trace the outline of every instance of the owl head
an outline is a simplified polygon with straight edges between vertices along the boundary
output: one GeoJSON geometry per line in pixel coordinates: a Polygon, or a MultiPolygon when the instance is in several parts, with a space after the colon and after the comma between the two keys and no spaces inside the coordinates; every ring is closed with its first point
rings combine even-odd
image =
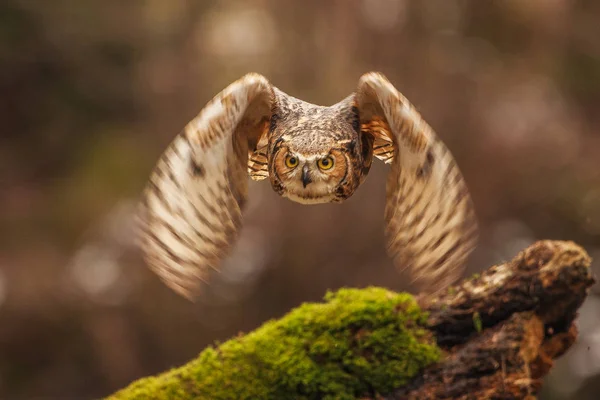
{"type": "Polygon", "coordinates": [[[293,201],[305,204],[340,202],[350,197],[365,177],[370,167],[372,159],[372,140],[370,136],[361,134],[358,113],[349,101],[345,100],[331,107],[321,107],[286,96],[282,101],[290,103],[276,108],[271,117],[268,166],[270,181],[275,191],[293,201]],[[283,110],[294,110],[293,114],[283,110]]]}

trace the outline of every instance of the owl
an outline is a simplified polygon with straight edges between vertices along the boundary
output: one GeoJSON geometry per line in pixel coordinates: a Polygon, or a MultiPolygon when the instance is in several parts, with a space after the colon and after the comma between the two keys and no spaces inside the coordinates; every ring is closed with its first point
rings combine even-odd
{"type": "Polygon", "coordinates": [[[242,226],[242,216],[247,197],[248,177],[256,181],[268,179],[274,191],[292,201],[304,204],[337,203],[349,198],[366,178],[374,157],[391,165],[386,184],[385,227],[387,252],[399,268],[408,270],[411,277],[426,292],[436,291],[454,282],[460,275],[477,239],[477,225],[473,206],[464,180],[450,152],[407,99],[380,73],[370,72],[361,77],[355,92],[338,103],[328,107],[311,104],[288,95],[274,86],[262,75],[250,73],[230,85],[210,101],[173,141],[162,155],[152,173],[140,204],[141,244],[147,263],[167,285],[183,296],[193,300],[233,246],[242,226]]]}

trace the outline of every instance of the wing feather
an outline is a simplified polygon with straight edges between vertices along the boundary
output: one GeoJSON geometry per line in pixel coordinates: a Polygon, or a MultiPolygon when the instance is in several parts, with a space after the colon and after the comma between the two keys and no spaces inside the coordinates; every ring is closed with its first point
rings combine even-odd
{"type": "Polygon", "coordinates": [[[168,286],[183,296],[192,299],[196,296],[203,282],[208,281],[210,270],[217,270],[221,261],[225,257],[236,238],[242,222],[242,210],[247,194],[249,154],[254,152],[256,144],[266,135],[274,89],[265,78],[257,74],[248,74],[225,89],[209,102],[173,141],[160,158],[149,180],[140,208],[141,246],[148,264],[168,286]]]}
{"type": "Polygon", "coordinates": [[[357,93],[362,129],[375,137],[374,154],[383,161],[392,163],[386,186],[387,197],[385,213],[387,249],[400,269],[407,268],[416,282],[427,292],[439,290],[455,282],[463,272],[467,258],[476,245],[478,231],[474,209],[465,182],[457,165],[448,149],[405,97],[381,74],[370,73],[361,76],[357,93]]]}
{"type": "Polygon", "coordinates": [[[390,130],[389,126],[383,118],[379,117],[374,117],[366,123],[362,123],[361,130],[368,132],[374,137],[373,150],[373,155],[385,163],[388,164],[393,161],[394,153],[394,144],[392,138],[387,134],[390,130]]]}
{"type": "Polygon", "coordinates": [[[256,150],[250,154],[248,164],[248,173],[253,180],[258,181],[262,180],[268,177],[268,156],[267,158],[268,144],[267,135],[264,135],[258,143],[257,142],[256,150]]]}

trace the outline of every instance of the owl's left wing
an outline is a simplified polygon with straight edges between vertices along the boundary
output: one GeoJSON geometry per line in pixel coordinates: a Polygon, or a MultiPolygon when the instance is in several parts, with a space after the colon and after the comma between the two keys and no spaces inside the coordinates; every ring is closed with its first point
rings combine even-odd
{"type": "Polygon", "coordinates": [[[380,73],[368,73],[361,77],[356,94],[356,99],[363,133],[374,137],[374,155],[387,163],[392,163],[387,182],[387,197],[385,213],[387,249],[399,268],[408,268],[413,278],[427,292],[433,292],[454,283],[463,271],[468,256],[476,245],[478,230],[473,206],[464,180],[459,169],[450,152],[407,99],[380,73]]]}
{"type": "Polygon", "coordinates": [[[226,88],[208,103],[174,140],[159,160],[144,193],[140,211],[141,232],[140,239],[145,258],[151,269],[155,271],[170,288],[192,300],[212,269],[217,269],[233,243],[241,226],[242,210],[247,194],[249,159],[254,157],[259,142],[267,134],[274,94],[272,85],[262,75],[248,74],[226,88]]]}

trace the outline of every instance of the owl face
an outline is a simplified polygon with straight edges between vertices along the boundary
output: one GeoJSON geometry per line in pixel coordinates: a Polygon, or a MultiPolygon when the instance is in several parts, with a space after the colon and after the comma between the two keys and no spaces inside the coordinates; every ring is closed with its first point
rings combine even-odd
{"type": "Polygon", "coordinates": [[[269,177],[274,190],[284,197],[303,204],[313,204],[343,201],[351,196],[365,177],[371,164],[372,152],[370,144],[365,142],[364,135],[360,134],[357,111],[351,108],[327,107],[316,106],[291,98],[283,99],[287,112],[277,108],[271,119],[268,158],[269,177]]]}
{"type": "Polygon", "coordinates": [[[314,204],[341,201],[340,195],[345,194],[345,188],[353,175],[352,166],[348,158],[349,154],[344,149],[332,147],[313,151],[307,151],[295,145],[292,139],[289,143],[283,143],[275,154],[272,161],[275,180],[274,189],[280,188],[280,194],[294,201],[305,204],[314,204]]]}

